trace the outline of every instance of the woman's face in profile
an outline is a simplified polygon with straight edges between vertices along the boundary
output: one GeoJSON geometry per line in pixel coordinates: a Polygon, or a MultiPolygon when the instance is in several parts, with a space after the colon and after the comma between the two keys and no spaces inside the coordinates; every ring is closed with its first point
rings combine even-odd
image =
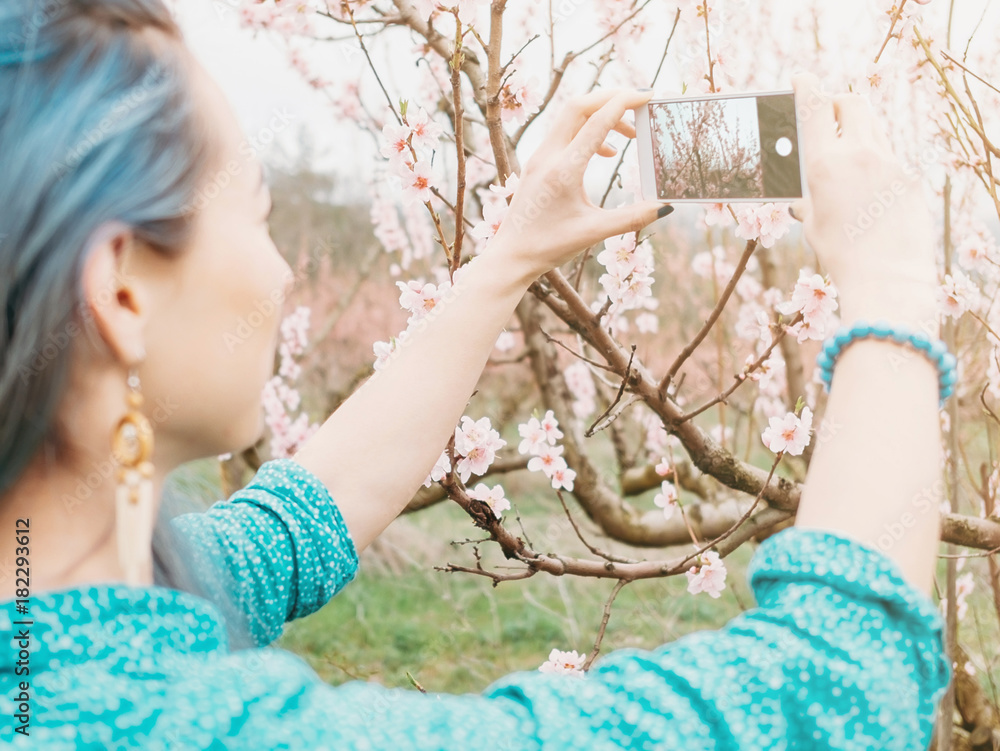
{"type": "Polygon", "coordinates": [[[213,167],[198,193],[199,210],[190,247],[178,257],[168,258],[151,251],[141,255],[136,268],[153,291],[145,338],[147,356],[139,371],[158,444],[178,462],[249,447],[261,436],[264,426],[260,392],[272,375],[283,302],[293,280],[292,271],[271,240],[267,218],[271,203],[261,168],[223,92],[189,52],[190,78],[201,115],[217,144],[213,167]]]}

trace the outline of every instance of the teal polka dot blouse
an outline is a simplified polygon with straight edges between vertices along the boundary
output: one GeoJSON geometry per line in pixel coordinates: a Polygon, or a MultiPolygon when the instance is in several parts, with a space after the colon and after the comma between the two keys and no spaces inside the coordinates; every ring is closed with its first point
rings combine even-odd
{"type": "Polygon", "coordinates": [[[256,647],[231,650],[222,610],[212,599],[168,588],[99,584],[33,596],[30,657],[31,736],[16,734],[16,616],[12,602],[0,602],[0,629],[12,642],[0,651],[0,748],[56,751],[67,749],[236,749],[547,750],[660,749],[733,751],[801,749],[914,750],[928,747],[936,705],[952,675],[942,644],[943,620],[929,597],[906,583],[894,563],[878,551],[839,535],[792,527],[767,538],[755,551],[747,575],[758,604],[717,630],[696,632],[651,650],[623,648],[597,659],[586,677],[526,671],[506,675],[477,694],[453,695],[388,688],[360,681],[334,687],[322,681],[301,657],[269,646],[286,622],[318,610],[356,576],[359,557],[336,504],[316,477],[289,458],[265,462],[248,486],[204,513],[184,514],[170,522],[198,546],[196,566],[218,561],[217,591],[230,590],[248,622],[256,647]]]}

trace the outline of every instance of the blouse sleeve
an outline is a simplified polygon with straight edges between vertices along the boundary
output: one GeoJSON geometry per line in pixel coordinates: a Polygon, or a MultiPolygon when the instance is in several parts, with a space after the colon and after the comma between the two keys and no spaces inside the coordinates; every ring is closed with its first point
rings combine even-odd
{"type": "Polygon", "coordinates": [[[335,688],[321,682],[298,657],[288,654],[268,680],[269,701],[282,703],[279,715],[258,714],[261,728],[281,726],[282,733],[317,732],[330,747],[431,749],[452,748],[530,749],[699,749],[712,750],[783,749],[895,751],[927,748],[937,704],[952,675],[942,644],[943,619],[928,596],[905,582],[893,561],[874,549],[838,534],[792,527],[765,540],[756,551],[747,574],[758,604],[717,630],[696,632],[652,650],[622,648],[597,660],[585,677],[527,671],[512,673],[491,684],[482,694],[427,694],[355,681],[335,688]],[[295,699],[293,710],[280,688],[284,680],[295,699]]]}
{"type": "Polygon", "coordinates": [[[937,703],[950,681],[951,669],[943,649],[943,619],[928,596],[905,582],[894,562],[880,552],[840,534],[794,527],[767,538],[753,556],[747,575],[758,606],[730,620],[721,630],[696,632],[653,650],[621,649],[596,662],[588,676],[577,684],[534,673],[516,673],[491,684],[485,695],[513,699],[527,707],[537,723],[535,733],[542,744],[555,743],[558,737],[596,735],[607,748],[617,743],[632,747],[756,749],[924,749],[929,744],[937,703]]]}
{"type": "Polygon", "coordinates": [[[230,596],[249,626],[251,638],[260,647],[280,636],[284,622],[308,615],[324,605],[356,576],[360,559],[340,511],[322,482],[293,459],[282,458],[263,463],[248,485],[203,512],[182,514],[172,519],[171,525],[191,542],[192,567],[210,598],[223,605],[230,596]]]}

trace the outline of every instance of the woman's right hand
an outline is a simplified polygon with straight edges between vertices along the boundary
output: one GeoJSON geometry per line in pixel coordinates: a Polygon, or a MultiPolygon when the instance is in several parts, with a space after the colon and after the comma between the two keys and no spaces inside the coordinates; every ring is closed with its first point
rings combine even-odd
{"type": "Polygon", "coordinates": [[[904,168],[894,154],[885,132],[860,94],[826,95],[821,81],[813,74],[803,73],[793,76],[800,143],[809,196],[791,203],[792,215],[803,222],[805,237],[839,291],[842,321],[849,325],[859,318],[914,324],[936,333],[937,315],[935,292],[938,284],[934,250],[934,227],[923,194],[918,170],[904,168]]]}

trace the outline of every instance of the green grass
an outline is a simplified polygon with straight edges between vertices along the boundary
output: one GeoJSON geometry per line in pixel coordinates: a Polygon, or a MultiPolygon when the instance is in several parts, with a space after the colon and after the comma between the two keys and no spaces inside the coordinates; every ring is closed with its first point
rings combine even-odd
{"type": "MultiPolygon", "coordinates": [[[[275,644],[303,657],[323,679],[335,685],[352,680],[374,680],[387,686],[412,687],[407,672],[427,690],[453,693],[478,692],[497,679],[516,670],[536,670],[552,648],[590,653],[599,628],[603,607],[615,581],[541,575],[492,587],[491,580],[471,574],[435,571],[446,563],[475,566],[472,545],[451,542],[484,536],[454,503],[446,501],[422,512],[398,518],[372,547],[362,553],[360,575],[319,612],[289,624],[275,644]]],[[[753,603],[744,572],[756,546],[751,542],[727,557],[727,586],[720,599],[686,593],[686,577],[632,582],[616,598],[600,654],[626,647],[650,649],[697,630],[719,627],[753,603]]],[[[1000,631],[984,558],[972,557],[963,571],[976,571],[976,590],[968,597],[969,613],[960,625],[959,639],[970,655],[988,697],[995,697],[994,682],[1000,682],[1000,631]]],[[[565,523],[562,509],[552,491],[539,488],[535,477],[522,475],[497,479],[516,502],[527,534],[540,550],[593,558],[565,523]]],[[[186,494],[209,503],[217,497],[217,464],[210,461],[193,463],[173,479],[186,494]]],[[[567,497],[588,541],[605,549],[635,558],[670,558],[685,549],[636,549],[604,538],[567,497]]],[[[479,545],[484,567],[494,570],[517,567],[502,557],[494,543],[479,545]]],[[[638,508],[652,508],[652,492],[629,501],[638,508]]],[[[504,516],[507,528],[522,534],[512,509],[504,516]]],[[[938,559],[938,583],[945,582],[945,560],[938,559]]],[[[963,506],[959,511],[975,515],[977,510],[963,506]]]]}
{"type": "MultiPolygon", "coordinates": [[[[276,645],[300,654],[327,681],[336,685],[352,679],[374,679],[387,686],[411,686],[407,672],[427,690],[457,693],[480,691],[494,680],[513,671],[537,669],[553,648],[591,653],[606,602],[615,581],[538,574],[527,580],[504,582],[494,589],[490,580],[473,574],[436,571],[432,567],[449,563],[474,566],[471,545],[432,544],[481,535],[454,505],[446,502],[415,516],[396,520],[387,535],[411,543],[408,553],[416,559],[393,572],[379,569],[378,551],[364,551],[359,577],[317,613],[289,624],[276,645]]],[[[600,654],[622,647],[653,648],[693,630],[718,626],[754,603],[745,582],[745,565],[753,551],[744,548],[728,558],[727,589],[719,599],[686,593],[686,577],[632,582],[616,598],[600,654]]],[[[571,555],[590,555],[574,537],[554,540],[549,547],[571,555]]],[[[665,551],[630,549],[595,537],[596,543],[636,557],[659,558],[665,551]]],[[[540,512],[522,519],[530,535],[545,529],[550,517],[540,512]]],[[[506,564],[491,543],[480,546],[485,568],[506,564]]],[[[514,517],[506,521],[517,529],[514,517]]]]}

